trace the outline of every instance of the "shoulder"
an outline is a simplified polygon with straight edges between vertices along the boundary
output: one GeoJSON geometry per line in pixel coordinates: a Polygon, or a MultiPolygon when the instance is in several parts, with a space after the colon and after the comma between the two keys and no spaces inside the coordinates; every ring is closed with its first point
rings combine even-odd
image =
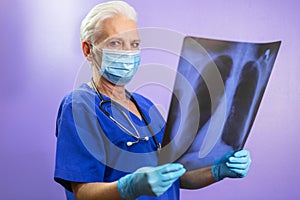
{"type": "Polygon", "coordinates": [[[64,97],[61,103],[64,104],[86,104],[91,102],[89,101],[95,101],[95,94],[91,88],[86,84],[82,84],[81,86],[71,91],[67,94],[64,97]]]}
{"type": "Polygon", "coordinates": [[[94,109],[95,102],[96,100],[95,96],[95,92],[86,84],[82,84],[81,86],[67,93],[63,98],[60,104],[59,112],[63,111],[61,110],[66,110],[74,108],[79,109],[83,108],[84,109],[94,109]]]}
{"type": "Polygon", "coordinates": [[[96,102],[95,94],[91,88],[86,84],[84,84],[77,88],[71,91],[67,94],[65,95],[60,104],[58,112],[57,119],[59,121],[63,118],[68,118],[73,117],[74,114],[79,113],[93,114],[95,111],[95,100],[96,102]]]}

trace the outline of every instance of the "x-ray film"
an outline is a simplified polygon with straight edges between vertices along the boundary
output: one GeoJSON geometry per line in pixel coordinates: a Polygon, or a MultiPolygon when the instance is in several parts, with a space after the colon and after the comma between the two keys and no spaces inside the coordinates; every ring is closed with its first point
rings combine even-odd
{"type": "Polygon", "coordinates": [[[163,148],[160,155],[160,164],[174,161],[182,163],[189,170],[191,170],[208,166],[212,164],[226,153],[243,148],[248,136],[256,115],[271,73],[281,42],[261,43],[252,43],[227,41],[207,39],[192,37],[186,37],[184,40],[178,67],[163,143],[163,148]]]}

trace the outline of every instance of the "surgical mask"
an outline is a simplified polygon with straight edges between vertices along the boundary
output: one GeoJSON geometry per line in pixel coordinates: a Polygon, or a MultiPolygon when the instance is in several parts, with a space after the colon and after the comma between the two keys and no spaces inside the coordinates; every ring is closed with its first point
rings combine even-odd
{"type": "Polygon", "coordinates": [[[135,74],[140,63],[140,50],[120,50],[106,49],[102,49],[102,60],[101,67],[98,72],[106,79],[114,84],[119,85],[124,85],[130,82],[133,77],[135,74]]]}

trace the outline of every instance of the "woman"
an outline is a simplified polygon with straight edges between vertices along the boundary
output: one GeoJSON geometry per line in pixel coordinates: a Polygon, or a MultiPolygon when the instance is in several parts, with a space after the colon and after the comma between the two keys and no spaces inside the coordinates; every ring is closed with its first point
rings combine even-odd
{"type": "Polygon", "coordinates": [[[126,91],[125,86],[133,77],[139,65],[140,59],[139,45],[140,41],[136,25],[136,11],[126,3],[121,1],[112,1],[95,6],[82,22],[81,31],[81,40],[83,53],[93,69],[93,76],[90,82],[79,87],[66,95],[61,104],[57,119],[57,152],[56,157],[55,180],[65,187],[68,199],[161,199],[179,199],[179,187],[190,189],[201,188],[227,177],[237,178],[246,176],[251,160],[248,152],[243,149],[230,156],[226,156],[213,166],[193,171],[187,172],[181,164],[173,163],[157,166],[157,156],[163,136],[165,123],[162,117],[151,101],[142,96],[135,93],[131,94],[126,91]]]}

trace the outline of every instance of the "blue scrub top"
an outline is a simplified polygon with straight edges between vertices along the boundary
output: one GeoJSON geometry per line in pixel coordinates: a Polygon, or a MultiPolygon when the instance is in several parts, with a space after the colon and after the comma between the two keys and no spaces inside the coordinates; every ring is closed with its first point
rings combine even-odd
{"type": "MultiPolygon", "coordinates": [[[[131,133],[136,134],[134,129],[120,111],[123,110],[142,137],[148,136],[150,141],[141,141],[129,147],[125,144],[129,141],[136,141],[134,137],[125,132],[110,119],[99,109],[100,100],[95,91],[85,83],[65,96],[61,103],[58,113],[56,124],[57,147],[56,152],[56,162],[54,179],[66,189],[67,200],[75,199],[71,189],[71,182],[111,182],[115,181],[129,173],[131,173],[143,166],[157,166],[157,148],[152,135],[147,126],[145,121],[140,119],[121,105],[119,109],[110,103],[104,103],[102,107],[114,118],[129,130],[131,133]]],[[[162,142],[165,125],[165,121],[157,109],[151,101],[140,95],[133,93],[132,95],[136,101],[152,129],[158,142],[162,142]]],[[[139,200],[158,199],[156,200],[170,199],[174,200],[179,199],[179,181],[176,181],[171,188],[162,195],[158,197],[140,196],[139,200]]],[[[110,99],[103,94],[105,101],[110,99]]]]}

